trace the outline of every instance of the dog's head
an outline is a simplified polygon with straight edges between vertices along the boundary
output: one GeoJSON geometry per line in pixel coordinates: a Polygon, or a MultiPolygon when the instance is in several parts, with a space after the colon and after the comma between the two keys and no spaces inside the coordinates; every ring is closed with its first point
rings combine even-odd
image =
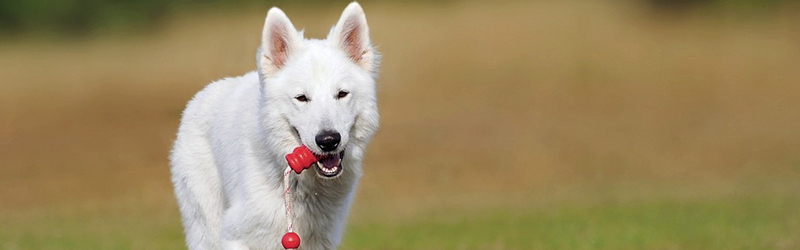
{"type": "Polygon", "coordinates": [[[377,129],[378,117],[375,93],[375,79],[380,57],[371,44],[365,15],[360,5],[354,2],[347,6],[338,22],[332,29],[326,40],[307,40],[294,27],[286,15],[279,8],[272,8],[268,13],[263,31],[261,45],[257,56],[259,77],[263,88],[264,102],[264,113],[269,113],[265,120],[268,130],[285,136],[284,143],[293,147],[304,144],[316,154],[318,159],[317,170],[320,175],[326,177],[336,177],[342,170],[341,163],[346,151],[360,156],[366,144],[377,129]]]}

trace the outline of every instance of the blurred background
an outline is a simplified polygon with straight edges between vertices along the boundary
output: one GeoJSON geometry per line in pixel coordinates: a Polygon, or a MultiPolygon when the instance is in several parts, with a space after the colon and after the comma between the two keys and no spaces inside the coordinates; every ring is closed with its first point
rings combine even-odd
{"type": "MultiPolygon", "coordinates": [[[[500,1],[422,0],[399,3],[388,1],[361,1],[369,21],[372,39],[384,56],[378,90],[382,123],[365,159],[365,171],[341,249],[800,249],[800,13],[800,2],[785,0],[636,0],[500,1]]],[[[140,0],[0,0],[0,249],[185,249],[180,221],[169,177],[168,154],[185,103],[206,84],[223,77],[240,75],[255,69],[255,53],[266,12],[273,4],[282,8],[307,37],[323,38],[345,8],[347,1],[297,1],[140,0]]]]}

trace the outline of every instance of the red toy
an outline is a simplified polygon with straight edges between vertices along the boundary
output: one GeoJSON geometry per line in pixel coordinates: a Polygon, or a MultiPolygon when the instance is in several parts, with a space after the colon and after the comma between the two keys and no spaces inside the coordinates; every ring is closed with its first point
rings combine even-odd
{"type": "Polygon", "coordinates": [[[313,153],[313,152],[304,145],[302,145],[294,149],[292,153],[286,155],[286,159],[290,167],[299,175],[304,169],[308,169],[313,163],[317,162],[316,156],[313,153]]]}
{"type": "Polygon", "coordinates": [[[300,243],[300,236],[293,232],[287,232],[282,238],[282,244],[285,249],[296,249],[299,247],[300,243]]]}
{"type": "Polygon", "coordinates": [[[288,228],[287,233],[283,236],[281,241],[284,248],[287,249],[297,249],[300,244],[300,239],[299,235],[293,232],[293,226],[291,205],[292,199],[290,189],[290,175],[293,170],[296,174],[300,174],[303,170],[311,167],[311,165],[318,161],[315,155],[304,144],[294,149],[292,153],[286,155],[286,159],[289,166],[284,173],[284,195],[288,228]]]}

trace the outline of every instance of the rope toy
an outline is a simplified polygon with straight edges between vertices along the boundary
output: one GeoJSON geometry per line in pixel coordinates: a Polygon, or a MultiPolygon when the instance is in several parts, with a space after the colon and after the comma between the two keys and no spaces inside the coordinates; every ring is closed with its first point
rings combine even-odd
{"type": "Polygon", "coordinates": [[[286,159],[289,165],[284,172],[284,191],[285,207],[288,229],[287,227],[287,232],[282,238],[281,243],[285,249],[297,249],[300,244],[300,236],[294,232],[291,206],[292,208],[292,198],[290,190],[290,175],[293,170],[297,174],[299,174],[305,169],[310,168],[317,160],[314,154],[304,145],[301,146],[294,149],[292,153],[286,155],[286,159]]]}

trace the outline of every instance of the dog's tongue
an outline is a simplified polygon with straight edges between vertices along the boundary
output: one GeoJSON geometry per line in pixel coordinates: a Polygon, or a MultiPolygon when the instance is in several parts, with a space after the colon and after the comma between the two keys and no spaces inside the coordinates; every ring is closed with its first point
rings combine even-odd
{"type": "Polygon", "coordinates": [[[335,154],[328,157],[321,159],[319,159],[319,162],[326,168],[330,169],[335,167],[338,165],[340,158],[338,154],[335,154]]]}

